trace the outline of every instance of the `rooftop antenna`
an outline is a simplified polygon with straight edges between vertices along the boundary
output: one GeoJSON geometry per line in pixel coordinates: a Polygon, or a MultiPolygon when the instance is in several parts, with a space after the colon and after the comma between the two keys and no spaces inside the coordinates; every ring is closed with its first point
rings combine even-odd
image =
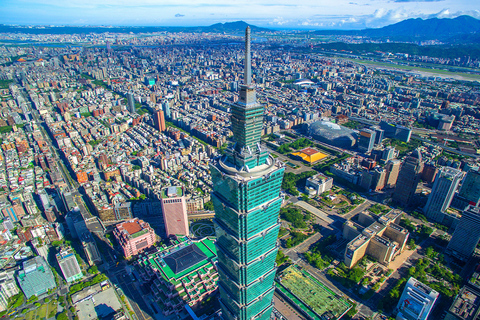
{"type": "Polygon", "coordinates": [[[244,79],[244,84],[247,86],[251,85],[251,61],[250,44],[251,40],[250,33],[250,28],[248,25],[245,32],[245,50],[244,79]]]}

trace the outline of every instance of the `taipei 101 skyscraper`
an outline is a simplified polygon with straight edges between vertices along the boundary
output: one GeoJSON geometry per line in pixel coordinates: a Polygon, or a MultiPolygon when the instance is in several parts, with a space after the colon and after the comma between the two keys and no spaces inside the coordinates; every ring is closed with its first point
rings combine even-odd
{"type": "Polygon", "coordinates": [[[210,163],[213,185],[212,197],[215,211],[215,223],[218,264],[220,300],[222,308],[222,317],[227,320],[269,319],[273,308],[274,280],[276,269],[275,259],[278,251],[277,238],[280,226],[279,213],[281,202],[280,189],[285,167],[270,155],[266,148],[260,145],[264,107],[256,102],[256,91],[251,81],[250,29],[248,26],[246,31],[244,83],[241,87],[239,101],[232,106],[231,125],[234,136],[234,143],[227,148],[226,154],[210,163]]]}

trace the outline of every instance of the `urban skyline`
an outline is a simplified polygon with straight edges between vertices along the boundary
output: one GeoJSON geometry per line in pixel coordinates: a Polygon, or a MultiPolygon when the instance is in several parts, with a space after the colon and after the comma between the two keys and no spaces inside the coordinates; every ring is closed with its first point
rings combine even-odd
{"type": "MultiPolygon", "coordinates": [[[[428,319],[467,320],[480,313],[480,262],[480,84],[480,54],[476,48],[480,20],[464,17],[458,19],[422,21],[436,32],[418,36],[417,21],[404,22],[379,38],[379,32],[300,32],[296,30],[264,31],[245,23],[203,28],[111,28],[73,28],[0,26],[0,104],[0,300],[0,317],[21,320],[47,318],[82,320],[96,318],[152,320],[295,320],[322,319],[339,320],[428,319]]],[[[85,5],[96,14],[118,14],[123,2],[87,2],[68,2],[82,15],[85,5]]],[[[315,14],[312,3],[290,4],[292,16],[303,6],[315,14]]],[[[449,1],[421,2],[421,6],[448,5],[449,1]]],[[[189,13],[179,11],[178,21],[190,19],[189,13]]],[[[274,11],[285,3],[265,3],[274,11]]],[[[245,3],[224,4],[226,11],[245,3]]],[[[253,2],[248,9],[263,13],[253,2]]],[[[419,3],[388,2],[393,6],[419,3]]],[[[62,9],[54,0],[43,2],[62,9]]],[[[207,2],[192,9],[209,7],[207,2]]]]}

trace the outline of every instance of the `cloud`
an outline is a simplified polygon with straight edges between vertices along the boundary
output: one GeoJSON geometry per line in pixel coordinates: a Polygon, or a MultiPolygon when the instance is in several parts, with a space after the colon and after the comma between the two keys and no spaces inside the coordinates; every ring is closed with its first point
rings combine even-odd
{"type": "Polygon", "coordinates": [[[393,1],[399,3],[416,2],[435,2],[446,1],[444,0],[395,0],[393,1]]]}
{"type": "Polygon", "coordinates": [[[175,13],[175,17],[184,17],[185,15],[177,13],[176,15],[175,13]]]}

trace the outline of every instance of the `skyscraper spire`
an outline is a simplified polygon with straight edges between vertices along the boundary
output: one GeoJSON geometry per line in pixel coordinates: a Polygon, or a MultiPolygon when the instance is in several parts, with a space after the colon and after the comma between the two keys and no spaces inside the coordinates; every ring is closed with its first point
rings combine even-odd
{"type": "Polygon", "coordinates": [[[216,245],[218,256],[218,263],[220,302],[222,310],[222,318],[226,320],[269,320],[273,307],[274,281],[276,270],[275,260],[278,252],[277,238],[280,225],[278,216],[281,204],[280,189],[285,168],[281,163],[276,161],[260,143],[264,109],[262,105],[256,101],[255,88],[251,83],[250,54],[250,27],[246,30],[245,63],[245,81],[240,90],[240,99],[233,105],[231,118],[234,141],[225,151],[226,155],[215,159],[210,164],[213,186],[212,199],[215,211],[214,225],[217,238],[216,245]]]}
{"type": "Polygon", "coordinates": [[[250,28],[248,25],[245,32],[245,52],[244,73],[244,85],[248,86],[251,85],[251,61],[250,42],[251,44],[250,28]]]}

